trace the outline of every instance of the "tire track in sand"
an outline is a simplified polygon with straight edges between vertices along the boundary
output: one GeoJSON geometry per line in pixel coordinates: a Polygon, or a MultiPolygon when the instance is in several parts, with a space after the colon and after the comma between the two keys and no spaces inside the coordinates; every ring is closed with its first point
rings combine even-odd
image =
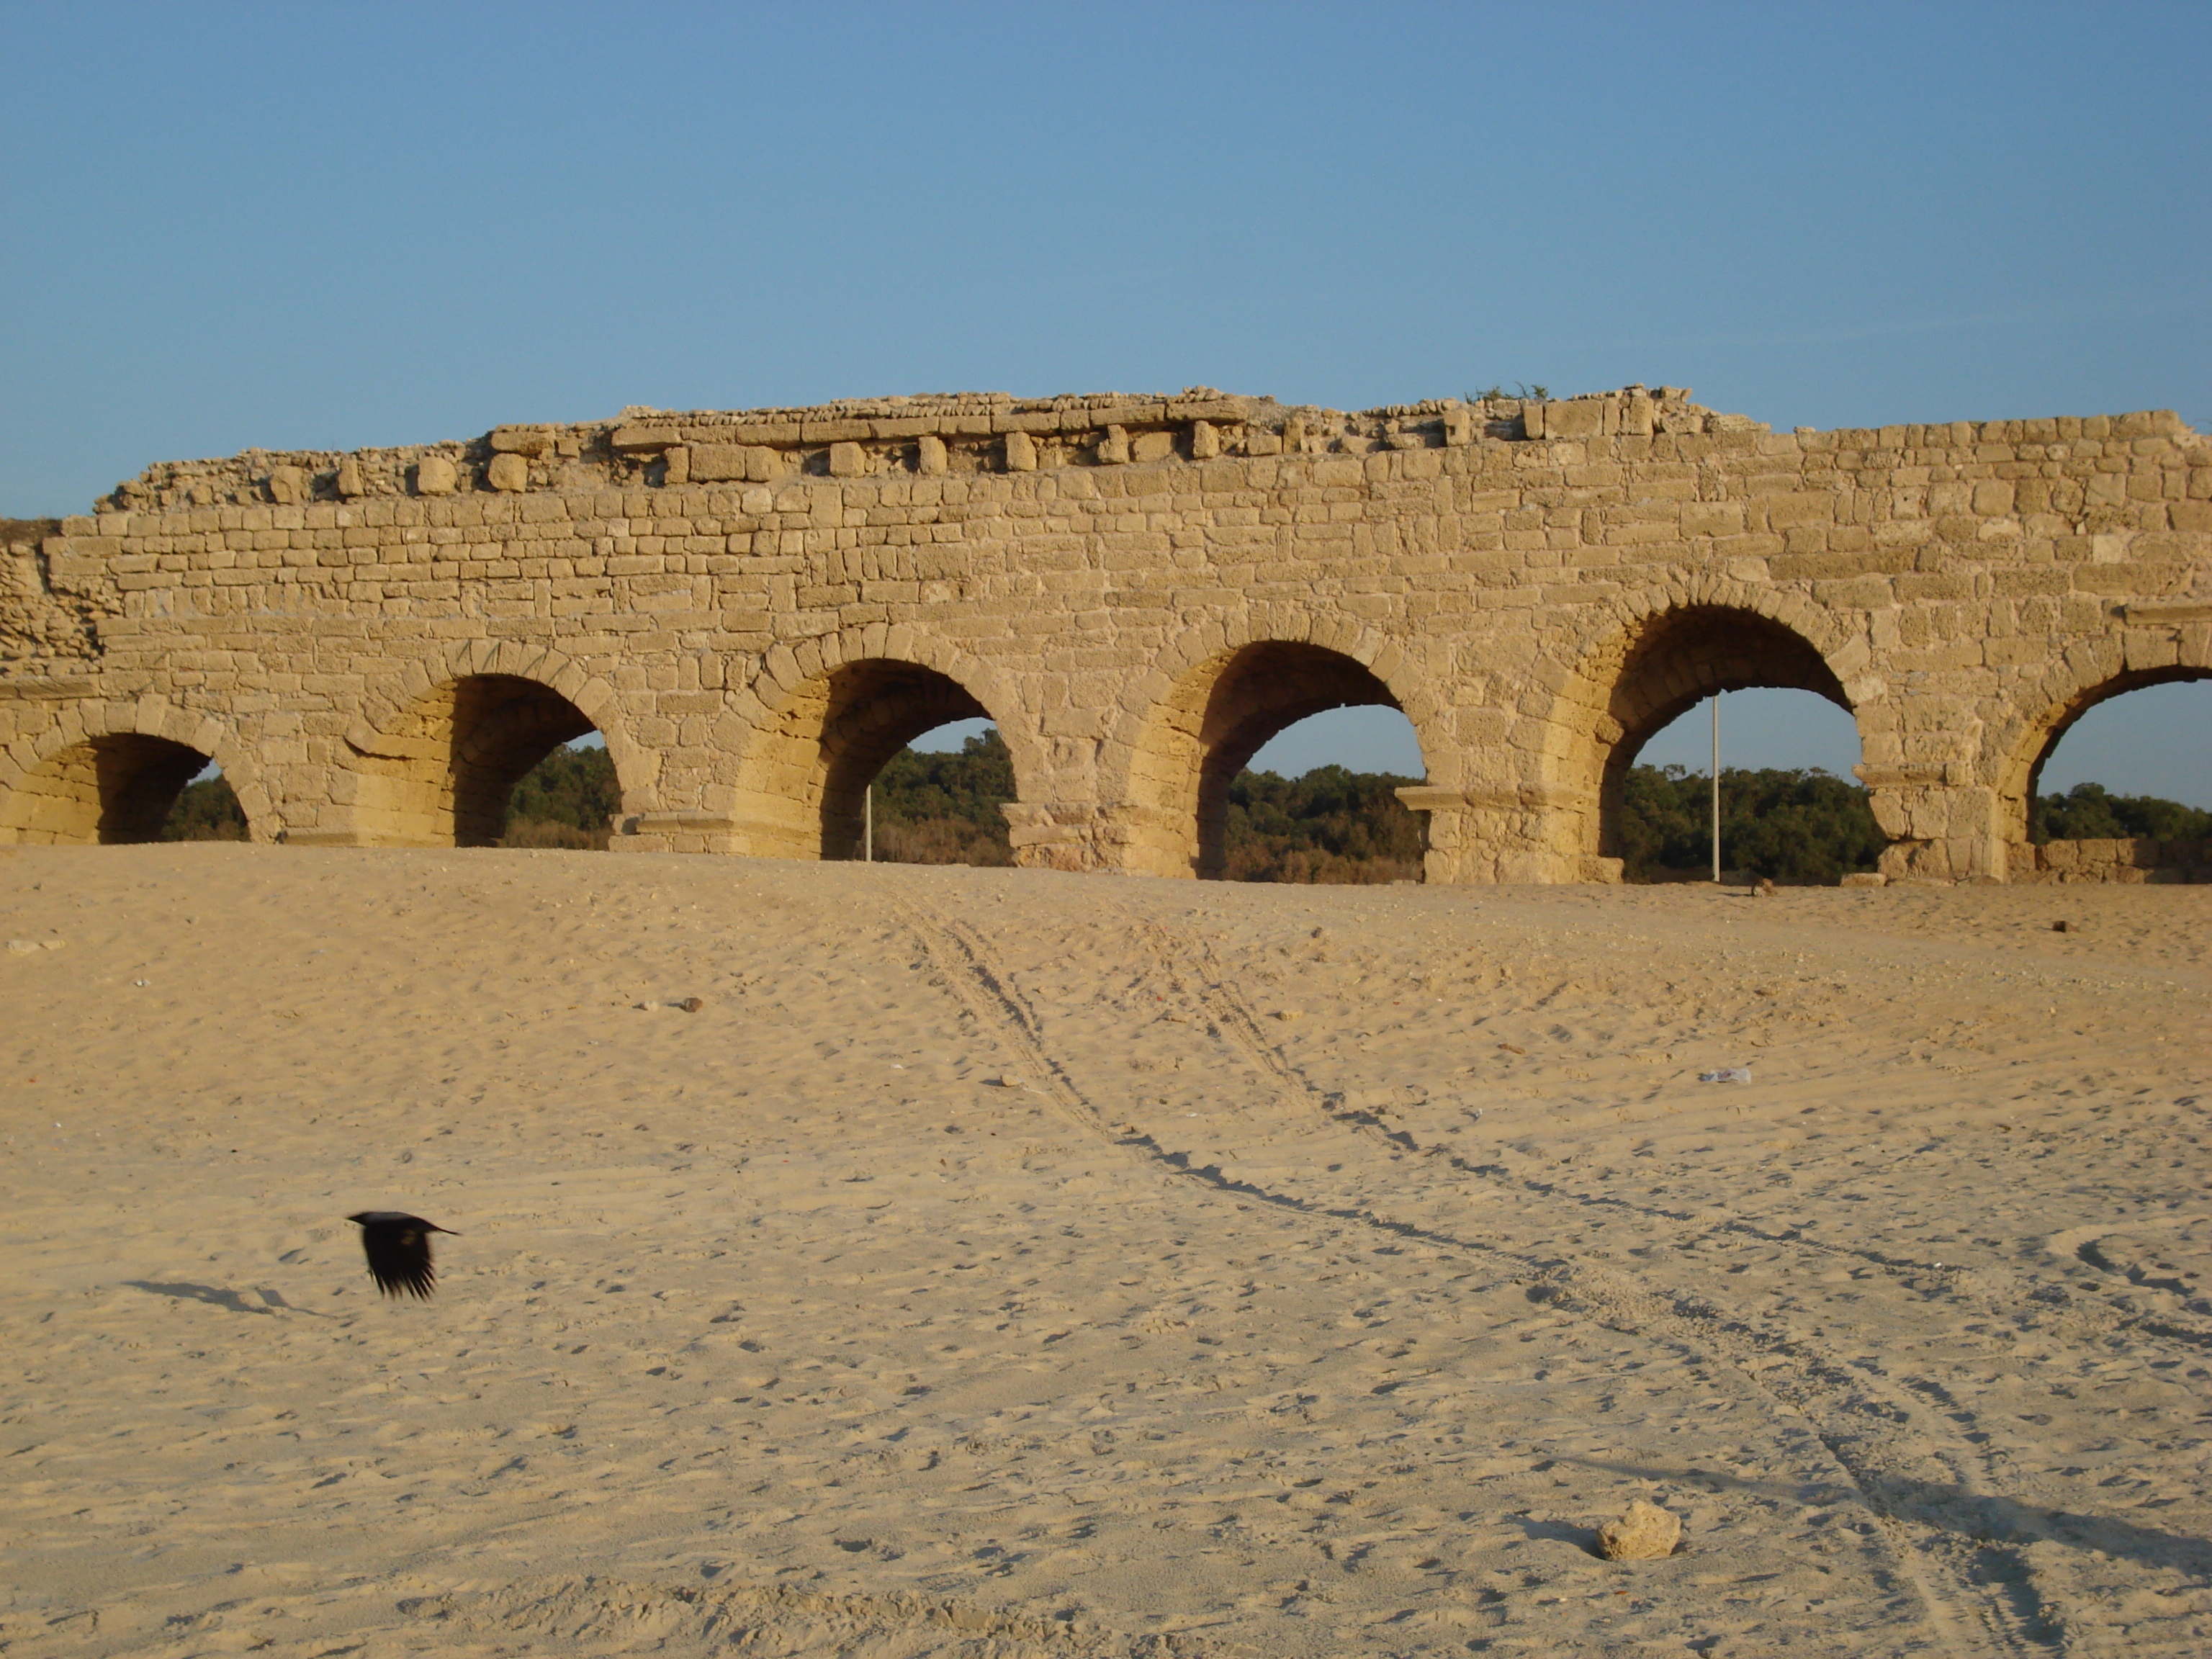
{"type": "MultiPolygon", "coordinates": [[[[1913,1497],[1942,1486],[1886,1473],[1911,1463],[1905,1441],[1916,1437],[1931,1446],[1960,1492],[1982,1498],[1982,1459],[1960,1450],[1956,1437],[1976,1431],[1973,1421],[1949,1433],[1933,1425],[1923,1401],[1887,1387],[1843,1358],[1780,1330],[1762,1316],[1696,1295],[1648,1290],[1614,1271],[1564,1259],[1545,1246],[1554,1229],[1540,1228],[1536,1240],[1474,1240],[1383,1213],[1362,1202],[1339,1203],[1261,1186],[1168,1149],[1151,1135],[1117,1133],[1047,1044],[1042,1019],[975,930],[903,895],[893,905],[950,994],[988,1030],[1074,1124],[1159,1171],[1305,1219],[1358,1225],[1513,1267],[1549,1306],[1725,1364],[1785,1413],[1804,1419],[1878,1526],[1900,1580],[1911,1586],[1932,1633],[1948,1653],[1966,1654],[1961,1626],[1987,1638],[1972,1647],[2008,1656],[2080,1650],[2070,1622],[2035,1583],[2036,1571],[2012,1543],[1986,1535],[1970,1547],[1913,1497]],[[1930,1560],[1942,1569],[1940,1581],[1923,1568],[1930,1560]]],[[[1510,1172],[1470,1163],[1440,1147],[1428,1147],[1316,1086],[1274,1048],[1209,949],[1124,908],[1159,966],[1167,990],[1196,1011],[1231,1050],[1291,1100],[1365,1144],[1423,1158],[1493,1182],[1510,1172]],[[1171,945],[1181,944],[1206,967],[1204,990],[1192,994],[1171,962],[1171,945]]],[[[1543,1183],[1510,1182],[1522,1194],[1556,1204],[1560,1194],[1543,1183]]],[[[2022,1546],[2050,1534],[2030,1530],[2022,1546]]],[[[1655,1214],[1680,1232],[1683,1221],[1655,1214]]]]}
{"type": "MultiPolygon", "coordinates": [[[[2100,1599],[2097,1589],[2070,1584],[2058,1595],[2025,1551],[2037,1543],[2096,1547],[2082,1517],[2038,1512],[1991,1493],[2000,1454],[1980,1419],[1934,1379],[1905,1378],[1905,1393],[1863,1365],[1774,1328],[1772,1322],[1696,1291],[1655,1288],[1594,1264],[1554,1261],[1539,1265],[1539,1283],[1552,1304],[1634,1334],[1670,1330],[1676,1342],[1695,1340],[1759,1390],[1809,1423],[1836,1465],[1883,1524],[1902,1574],[1919,1589],[1933,1623],[1956,1645],[1947,1605],[1983,1628],[2002,1651],[2016,1654],[2086,1651],[2100,1647],[2063,1610],[2100,1599]],[[1915,1438],[1925,1441],[1955,1479],[1954,1489],[1899,1474],[1915,1438]],[[1935,1511],[1965,1507],[1972,1536],[1935,1511]],[[1923,1558],[1939,1563],[1947,1582],[1939,1586],[1917,1568],[1923,1558]]],[[[1720,1231],[1820,1255],[1855,1258],[1879,1269],[1892,1284],[1911,1290],[1907,1275],[1948,1279],[1947,1292],[1990,1318],[2007,1317],[2029,1292],[2024,1279],[2014,1300],[1960,1295],[1958,1270],[1759,1226],[1735,1217],[1703,1225],[1698,1216],[1524,1176],[1501,1164],[1474,1163],[1440,1146],[1428,1146],[1316,1084],[1273,1042],[1206,941],[1125,909],[1172,986],[1195,980],[1202,988],[1190,995],[1216,1035],[1291,1101],[1397,1155],[1440,1159],[1449,1169],[1551,1206],[1607,1207],[1633,1214],[1647,1231],[1671,1232],[1674,1249],[1720,1231]],[[1199,969],[1183,972],[1177,954],[1199,969]]],[[[2087,1335],[2166,1338],[2184,1353],[2202,1349],[2212,1334],[2141,1316],[2124,1317],[2095,1307],[2069,1310],[2087,1335]]],[[[1528,1249],[1509,1252],[1533,1261],[1528,1249]]]]}

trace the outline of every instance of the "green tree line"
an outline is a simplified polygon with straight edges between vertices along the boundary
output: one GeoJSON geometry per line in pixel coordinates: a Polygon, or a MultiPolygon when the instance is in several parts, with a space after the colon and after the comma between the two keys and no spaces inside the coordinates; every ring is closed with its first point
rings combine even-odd
{"type": "MultiPolygon", "coordinates": [[[[1794,884],[1832,884],[1846,873],[1872,870],[1886,841],[1872,815],[1865,789],[1819,769],[1723,769],[1721,775],[1723,862],[1726,868],[1794,884]]],[[[1711,777],[1673,765],[1632,767],[1625,780],[1616,850],[1627,880],[1641,883],[1709,874],[1711,866],[1711,777]]]]}
{"type": "Polygon", "coordinates": [[[2141,838],[2197,841],[2212,840],[2212,811],[2154,797],[2112,795],[2098,783],[2084,781],[2063,794],[2051,793],[2036,798],[2030,819],[2032,841],[2141,838]]]}
{"type": "MultiPolygon", "coordinates": [[[[1393,793],[1416,779],[1326,766],[1294,779],[1246,769],[1231,782],[1222,850],[1230,880],[1357,884],[1419,878],[1425,827],[1393,793]]],[[[1832,884],[1846,873],[1873,869],[1884,843],[1863,787],[1817,769],[1724,769],[1722,775],[1723,859],[1727,867],[1790,884],[1832,884]]],[[[1016,797],[1011,755],[995,727],[947,752],[900,751],[875,780],[875,852],[883,861],[1004,866],[1012,861],[1001,804],[1016,797]]],[[[1644,883],[1700,875],[1711,867],[1709,779],[1681,767],[1634,767],[1626,779],[1617,840],[1627,880],[1644,883]]],[[[605,749],[562,746],[524,778],[513,793],[505,846],[603,848],[621,797],[605,749]]],[[[2114,795],[2094,782],[2037,799],[2031,822],[2033,840],[2142,837],[2212,841],[2212,812],[2154,797],[2114,795]]],[[[163,830],[167,840],[244,840],[246,822],[228,783],[217,776],[186,787],[163,830]]]]}

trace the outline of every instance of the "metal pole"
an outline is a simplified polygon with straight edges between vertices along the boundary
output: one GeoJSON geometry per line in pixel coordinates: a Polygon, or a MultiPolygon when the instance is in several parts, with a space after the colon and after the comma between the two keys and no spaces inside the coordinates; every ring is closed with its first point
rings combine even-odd
{"type": "Polygon", "coordinates": [[[1720,693],[1716,692],[1712,701],[1711,719],[1711,827],[1712,880],[1717,885],[1722,879],[1720,781],[1720,693]]]}
{"type": "Polygon", "coordinates": [[[866,787],[864,797],[864,861],[872,862],[872,783],[866,787]]]}

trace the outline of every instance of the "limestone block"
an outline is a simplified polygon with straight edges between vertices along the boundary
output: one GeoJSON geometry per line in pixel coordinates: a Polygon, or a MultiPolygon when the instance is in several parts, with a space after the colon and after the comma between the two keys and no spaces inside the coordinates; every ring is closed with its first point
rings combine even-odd
{"type": "Polygon", "coordinates": [[[1623,435],[1651,435],[1656,426],[1656,404],[1640,388],[1631,388],[1629,393],[1620,403],[1618,416],[1618,431],[1623,435]]]}
{"type": "Polygon", "coordinates": [[[1608,400],[1592,398],[1549,403],[1543,406],[1544,438],[1554,441],[1596,437],[1603,434],[1608,400]]]}
{"type": "Polygon", "coordinates": [[[490,447],[495,453],[510,453],[531,458],[541,457],[555,446],[554,428],[549,425],[511,425],[495,428],[489,435],[490,447]]]}
{"type": "Polygon", "coordinates": [[[453,461],[444,455],[433,454],[422,457],[413,468],[413,485],[416,495],[426,496],[441,496],[453,494],[457,487],[458,471],[453,461]]]}
{"type": "MultiPolygon", "coordinates": [[[[867,453],[858,441],[834,441],[830,447],[828,462],[829,471],[833,477],[858,477],[872,471],[867,453]]],[[[1009,441],[1010,451],[1013,436],[1019,436],[1027,443],[1026,434],[1012,434],[1009,441]]]]}
{"type": "Polygon", "coordinates": [[[494,454],[487,468],[486,478],[494,490],[514,493],[526,490],[529,482],[529,465],[524,455],[518,452],[503,452],[494,454]]]}
{"type": "Polygon", "coordinates": [[[1103,465],[1125,465],[1132,459],[1129,435],[1124,425],[1108,424],[1097,442],[1097,453],[1099,463],[1103,465]]]}
{"type": "Polygon", "coordinates": [[[702,483],[744,481],[747,477],[747,447],[726,443],[702,443],[687,445],[687,476],[691,482],[702,483]]]}
{"type": "Polygon", "coordinates": [[[1130,442],[1130,455],[1132,461],[1141,464],[1167,459],[1175,453],[1175,441],[1172,433],[1162,431],[1139,433],[1130,442]]]}
{"type": "Polygon", "coordinates": [[[1035,470],[1037,465],[1038,452],[1035,441],[1028,433],[1017,431],[1006,434],[1004,441],[1004,455],[1006,469],[1010,471],[1027,471],[1035,470]]]}
{"type": "Polygon", "coordinates": [[[357,498],[367,493],[362,470],[357,459],[349,455],[341,460],[337,471],[336,485],[340,495],[349,500],[357,498]]]}
{"type": "Polygon", "coordinates": [[[923,434],[917,441],[917,470],[922,476],[932,477],[942,476],[949,471],[949,452],[943,438],[933,434],[923,434]]]}
{"type": "Polygon", "coordinates": [[[278,465],[271,469],[266,483],[271,501],[280,505],[291,505],[307,499],[310,492],[308,475],[301,469],[293,465],[278,465]]]}
{"type": "Polygon", "coordinates": [[[1471,409],[1462,406],[1446,410],[1443,417],[1444,440],[1447,446],[1462,446],[1472,442],[1475,435],[1475,415],[1471,409]]]}
{"type": "Polygon", "coordinates": [[[1218,431],[1212,422],[1200,419],[1192,424],[1190,442],[1192,457],[1198,459],[1210,459],[1219,456],[1221,447],[1218,431]]]}

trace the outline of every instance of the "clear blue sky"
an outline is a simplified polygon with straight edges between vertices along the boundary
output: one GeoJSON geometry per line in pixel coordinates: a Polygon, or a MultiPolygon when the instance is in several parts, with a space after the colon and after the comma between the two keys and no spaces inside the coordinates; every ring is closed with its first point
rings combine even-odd
{"type": "Polygon", "coordinates": [[[0,514],[70,512],[155,459],[467,436],[502,421],[604,418],[628,404],[728,408],[908,391],[1225,388],[1357,408],[1523,380],[1566,392],[1663,381],[1785,428],[2171,408],[2212,426],[2212,5],[1304,5],[1293,4],[606,6],[0,3],[0,514]]]}

